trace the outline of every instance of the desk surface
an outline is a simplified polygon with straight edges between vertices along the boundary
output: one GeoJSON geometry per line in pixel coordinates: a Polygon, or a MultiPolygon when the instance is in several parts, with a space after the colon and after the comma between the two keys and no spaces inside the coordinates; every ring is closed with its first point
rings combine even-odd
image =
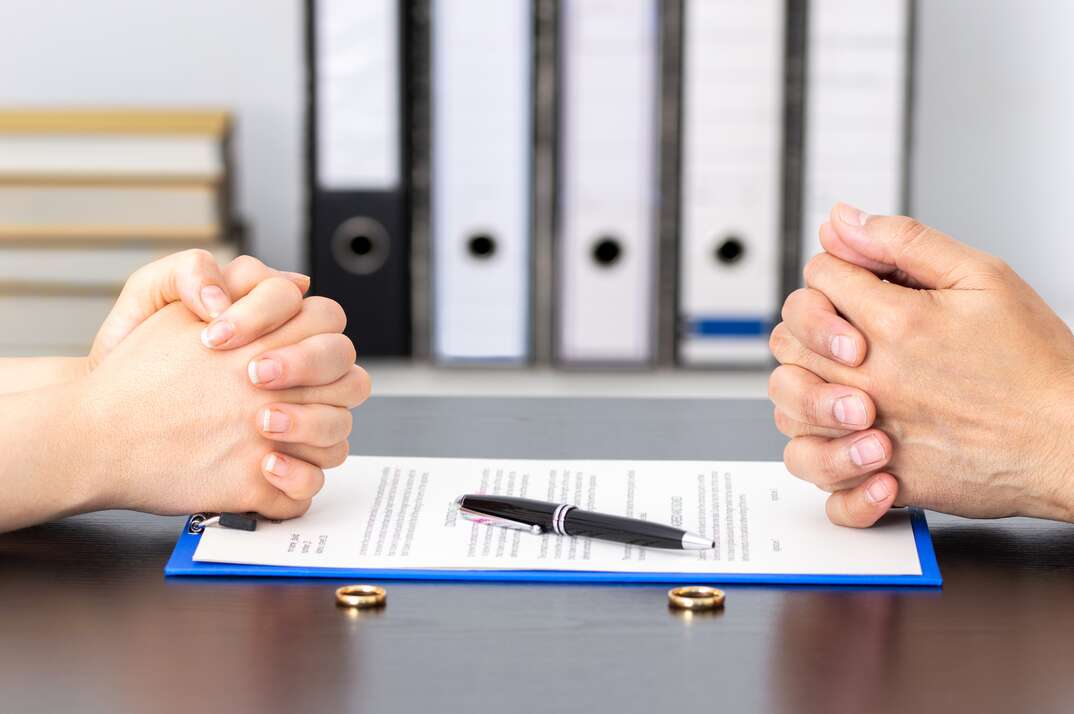
{"type": "MultiPolygon", "coordinates": [[[[941,591],[843,590],[729,587],[726,612],[708,617],[685,617],[668,612],[663,587],[388,583],[389,605],[383,612],[354,616],[333,606],[334,581],[165,580],[161,572],[183,520],[109,511],[0,536],[0,708],[5,711],[424,712],[489,710],[509,712],[756,711],[819,712],[1072,711],[1074,702],[1074,527],[1022,519],[980,523],[928,514],[946,587],[941,591]]],[[[770,424],[770,406],[760,401],[380,398],[356,411],[354,452],[440,456],[747,459],[779,459],[783,440],[770,424]]]]}

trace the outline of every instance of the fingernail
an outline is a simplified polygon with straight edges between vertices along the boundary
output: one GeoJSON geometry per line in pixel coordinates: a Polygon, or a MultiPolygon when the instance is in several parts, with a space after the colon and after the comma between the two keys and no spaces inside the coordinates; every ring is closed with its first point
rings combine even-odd
{"type": "Polygon", "coordinates": [[[255,385],[265,384],[276,379],[281,375],[282,371],[281,365],[274,359],[268,358],[262,358],[251,361],[248,365],[248,376],[251,382],[255,385]]]}
{"type": "Polygon", "coordinates": [[[854,364],[857,358],[857,348],[854,341],[851,337],[843,335],[836,335],[831,338],[830,343],[830,350],[833,356],[843,362],[849,364],[854,364]]]}
{"type": "Polygon", "coordinates": [[[883,447],[875,436],[870,435],[854,443],[850,448],[850,457],[853,463],[861,467],[867,466],[882,461],[885,455],[883,447]]]}
{"type": "Polygon", "coordinates": [[[879,477],[873,479],[866,488],[866,494],[870,501],[874,503],[880,503],[887,499],[889,495],[889,490],[884,479],[879,477]]]}
{"type": "Polygon", "coordinates": [[[201,334],[201,339],[204,345],[209,348],[219,347],[229,341],[234,335],[234,325],[228,321],[214,321],[203,330],[201,334]]]}
{"type": "Polygon", "coordinates": [[[285,272],[282,274],[305,287],[302,289],[308,288],[311,282],[311,277],[301,273],[293,272],[285,272]]]}
{"type": "Polygon", "coordinates": [[[261,420],[262,431],[268,433],[282,433],[288,431],[291,426],[291,419],[288,414],[280,411],[269,409],[263,409],[261,420]]]}
{"type": "Polygon", "coordinates": [[[215,319],[225,310],[229,307],[230,303],[226,295],[220,287],[213,285],[209,285],[202,288],[200,292],[200,298],[210,318],[215,319]]]}
{"type": "Polygon", "coordinates": [[[869,216],[867,213],[847,204],[840,204],[839,211],[839,215],[842,221],[847,224],[853,226],[864,226],[869,216]]]}
{"type": "Polygon", "coordinates": [[[265,470],[277,476],[286,476],[289,470],[289,465],[287,460],[274,453],[268,456],[264,465],[265,470]]]}
{"type": "Polygon", "coordinates": [[[860,397],[854,396],[846,396],[835,401],[833,409],[834,415],[837,421],[841,424],[853,427],[864,427],[866,423],[867,417],[865,406],[860,397]]]}

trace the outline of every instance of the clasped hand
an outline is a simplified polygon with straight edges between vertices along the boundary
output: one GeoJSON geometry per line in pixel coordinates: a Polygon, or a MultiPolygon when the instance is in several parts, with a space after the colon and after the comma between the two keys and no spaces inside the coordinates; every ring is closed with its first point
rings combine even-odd
{"type": "Polygon", "coordinates": [[[342,332],[347,318],[338,304],[323,297],[303,297],[310,281],[303,275],[274,271],[252,257],[240,257],[221,270],[208,252],[196,250],[171,255],[138,271],[130,279],[99,332],[89,355],[48,380],[33,372],[40,385],[4,396],[4,411],[25,413],[24,433],[12,433],[4,479],[10,493],[20,494],[0,508],[0,531],[89,510],[124,508],[163,514],[182,514],[197,511],[254,511],[273,519],[302,515],[324,482],[323,470],[341,464],[347,455],[352,409],[366,399],[371,388],[367,373],[355,364],[355,347],[342,332]]]}
{"type": "Polygon", "coordinates": [[[971,517],[1024,515],[1074,521],[1074,491],[1069,474],[1074,378],[1074,339],[1069,328],[1006,263],[906,217],[869,216],[850,206],[837,205],[819,232],[824,252],[811,259],[804,269],[806,287],[789,296],[769,344],[779,364],[768,384],[777,427],[790,438],[783,457],[789,471],[831,493],[826,505],[830,520],[841,525],[867,527],[894,505],[913,505],[971,517]]]}

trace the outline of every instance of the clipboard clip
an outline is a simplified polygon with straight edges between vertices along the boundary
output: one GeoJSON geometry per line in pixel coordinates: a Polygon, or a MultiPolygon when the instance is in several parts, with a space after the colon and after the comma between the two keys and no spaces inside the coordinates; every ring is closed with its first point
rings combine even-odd
{"type": "Polygon", "coordinates": [[[214,514],[210,513],[196,513],[191,516],[187,524],[187,531],[192,534],[201,534],[205,528],[214,526],[245,531],[256,531],[257,519],[250,515],[245,514],[227,513],[214,514]]]}
{"type": "Polygon", "coordinates": [[[539,535],[543,533],[543,529],[538,525],[525,523],[483,513],[463,507],[461,502],[462,497],[456,500],[456,505],[459,513],[464,519],[478,524],[509,528],[527,532],[535,535],[539,535]]]}

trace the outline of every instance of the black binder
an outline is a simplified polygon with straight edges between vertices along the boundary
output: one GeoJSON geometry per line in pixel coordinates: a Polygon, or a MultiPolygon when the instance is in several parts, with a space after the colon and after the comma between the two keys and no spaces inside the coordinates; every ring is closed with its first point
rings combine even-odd
{"type": "MultiPolygon", "coordinates": [[[[407,63],[406,58],[407,14],[397,0],[306,0],[307,131],[307,203],[309,211],[309,256],[313,293],[331,298],[342,304],[348,319],[346,331],[362,356],[398,356],[411,354],[411,301],[409,233],[407,63]],[[319,129],[322,112],[327,112],[323,91],[328,43],[318,46],[328,31],[322,23],[352,16],[355,32],[338,33],[332,37],[332,44],[354,41],[356,50],[362,50],[361,43],[372,44],[365,33],[384,29],[382,24],[364,22],[368,13],[396,13],[390,22],[396,35],[386,43],[395,60],[393,83],[395,94],[395,139],[387,149],[394,153],[395,180],[380,187],[356,180],[352,186],[336,180],[327,185],[323,175],[332,137],[319,129]]],[[[339,151],[354,155],[349,146],[342,146],[339,151]]]]}

